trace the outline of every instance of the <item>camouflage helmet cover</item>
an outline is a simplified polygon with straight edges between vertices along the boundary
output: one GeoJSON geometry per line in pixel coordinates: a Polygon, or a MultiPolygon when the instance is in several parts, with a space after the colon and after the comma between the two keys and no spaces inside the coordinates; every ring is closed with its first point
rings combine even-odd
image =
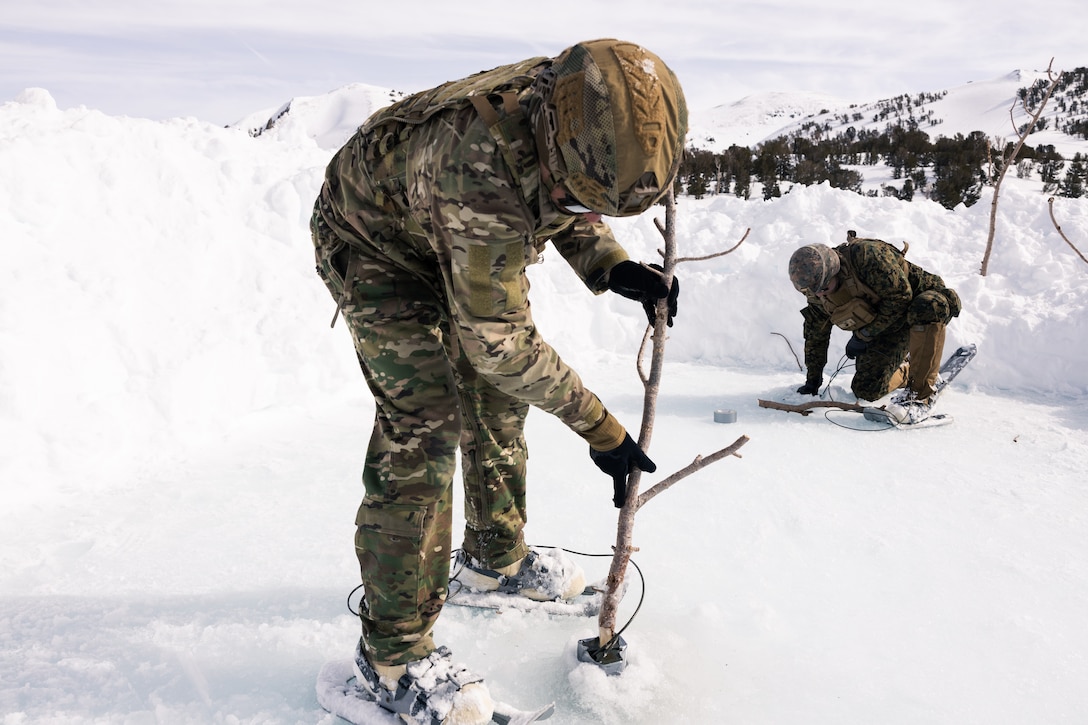
{"type": "Polygon", "coordinates": [[[687,130],[687,108],[682,89],[675,75],[658,56],[636,44],[610,39],[582,42],[564,50],[538,78],[537,88],[543,103],[539,120],[549,153],[547,163],[556,183],[561,181],[569,192],[585,206],[606,216],[631,216],[645,211],[667,192],[677,172],[687,130]]]}
{"type": "Polygon", "coordinates": [[[840,264],[838,253],[824,244],[810,244],[797,249],[790,258],[788,270],[790,279],[797,290],[807,295],[813,294],[824,289],[835,275],[839,272],[840,264]]]}

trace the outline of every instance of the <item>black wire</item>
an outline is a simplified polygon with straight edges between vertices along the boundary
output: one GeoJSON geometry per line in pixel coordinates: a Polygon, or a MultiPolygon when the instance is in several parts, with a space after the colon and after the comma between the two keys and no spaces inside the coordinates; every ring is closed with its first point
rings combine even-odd
{"type": "MultiPolygon", "coordinates": [[[[346,603],[348,611],[354,615],[358,617],[362,617],[361,610],[361,605],[359,611],[354,610],[351,605],[351,599],[354,594],[358,591],[363,588],[364,585],[361,583],[349,592],[346,603]]],[[[361,604],[362,599],[360,599],[361,604]]]]}
{"type": "MultiPolygon", "coordinates": [[[[640,582],[640,592],[639,599],[634,611],[623,626],[615,633],[613,637],[602,649],[611,649],[618,640],[620,636],[633,622],[640,611],[645,599],[646,589],[645,576],[641,569],[633,558],[628,558],[629,563],[633,565],[639,576],[640,582]]],[[[529,548],[550,549],[557,549],[576,556],[593,557],[613,557],[613,553],[590,553],[575,551],[564,547],[546,546],[537,546],[529,548]]],[[[361,616],[361,605],[359,612],[352,608],[351,599],[364,585],[360,584],[349,592],[346,603],[349,612],[356,616],[361,616]]],[[[455,578],[460,569],[451,574],[451,581],[455,578]]],[[[455,557],[458,550],[454,550],[451,560],[455,557]]],[[[455,597],[457,593],[451,593],[449,598],[455,597]]]]}
{"type": "MultiPolygon", "coordinates": [[[[640,582],[640,592],[639,599],[634,611],[624,625],[615,633],[613,637],[602,649],[611,649],[618,640],[620,636],[632,623],[638,614],[644,601],[646,592],[645,577],[641,569],[632,557],[627,560],[633,565],[639,576],[640,582]]],[[[547,549],[558,549],[567,553],[578,556],[591,557],[605,557],[612,558],[614,553],[590,553],[575,551],[564,547],[548,546],[538,546],[534,548],[547,549]]]]}
{"type": "Polygon", "coordinates": [[[630,626],[639,612],[643,603],[645,595],[645,579],[641,569],[633,559],[628,559],[629,563],[633,565],[640,577],[640,588],[641,590],[639,600],[632,615],[623,626],[615,633],[613,637],[603,649],[612,649],[615,644],[619,639],[621,634],[630,626]]]}
{"type": "MultiPolygon", "coordinates": [[[[631,624],[639,612],[644,601],[646,592],[644,575],[641,569],[632,557],[627,560],[633,565],[639,576],[640,580],[640,594],[638,602],[633,613],[624,625],[615,633],[613,637],[602,649],[611,649],[618,640],[620,636],[631,624]]],[[[613,557],[613,553],[592,554],[575,551],[561,547],[539,547],[542,548],[558,548],[570,554],[589,557],[613,557]]]]}
{"type": "Polygon", "coordinates": [[[837,367],[833,373],[831,374],[827,384],[824,389],[824,391],[828,396],[828,400],[834,400],[831,394],[831,386],[834,380],[844,369],[853,364],[853,362],[844,355],[840,359],[837,367]]]}
{"type": "Polygon", "coordinates": [[[876,428],[856,427],[839,422],[829,416],[833,413],[837,414],[842,413],[848,415],[856,415],[861,414],[854,411],[844,410],[829,410],[824,413],[825,419],[835,425],[852,431],[861,432],[882,432],[897,428],[899,424],[893,420],[889,419],[892,425],[880,428],[876,428]]]}
{"type": "MultiPolygon", "coordinates": [[[[892,425],[882,428],[864,428],[848,425],[837,421],[831,417],[832,412],[836,414],[841,413],[851,414],[853,411],[841,411],[829,410],[824,413],[825,419],[837,426],[850,430],[860,432],[881,432],[899,427],[899,423],[889,416],[889,421],[892,425]]],[[[831,394],[831,385],[833,381],[841,372],[853,363],[844,355],[840,358],[837,369],[832,373],[828,382],[824,389],[828,396],[828,400],[834,400],[831,394]]]]}

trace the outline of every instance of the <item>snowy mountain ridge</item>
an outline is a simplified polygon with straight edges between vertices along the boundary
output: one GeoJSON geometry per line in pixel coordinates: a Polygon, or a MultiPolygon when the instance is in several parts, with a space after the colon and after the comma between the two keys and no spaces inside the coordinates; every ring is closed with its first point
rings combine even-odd
{"type": "MultiPolygon", "coordinates": [[[[920,129],[934,137],[983,131],[988,137],[1013,138],[1014,130],[1009,115],[1019,90],[1047,77],[1046,71],[1016,70],[995,79],[972,82],[941,91],[905,93],[900,96],[862,103],[851,103],[831,95],[813,92],[769,92],[750,95],[733,102],[706,109],[691,109],[688,142],[691,146],[720,152],[733,144],[753,147],[766,140],[803,131],[805,125],[819,124],[835,134],[853,125],[857,130],[884,130],[890,123],[916,120],[920,129]],[[899,107],[895,113],[888,113],[891,107],[899,107]]],[[[338,148],[371,113],[406,95],[400,92],[357,82],[318,96],[296,97],[278,109],[259,110],[231,125],[257,135],[276,129],[279,133],[300,131],[328,150],[338,148]]],[[[1031,144],[1053,144],[1063,156],[1088,151],[1088,141],[1050,129],[1032,135],[1031,144]]],[[[1043,117],[1052,119],[1059,113],[1051,101],[1043,117]]],[[[1013,116],[1022,124],[1024,114],[1018,103],[1013,116]]]]}
{"type": "MultiPolygon", "coordinates": [[[[915,125],[932,138],[981,131],[989,138],[1015,140],[1014,119],[1018,127],[1028,120],[1018,97],[1019,91],[1047,78],[1047,72],[1018,70],[994,79],[968,83],[941,91],[906,93],[893,97],[865,103],[849,103],[821,94],[788,94],[772,92],[750,96],[728,105],[718,106],[703,113],[692,113],[689,145],[719,152],[733,144],[751,147],[770,139],[804,132],[815,125],[824,136],[841,133],[852,127],[857,131],[883,131],[890,125],[915,125]]],[[[1043,117],[1051,128],[1031,134],[1030,145],[1053,144],[1060,153],[1068,156],[1088,150],[1088,140],[1070,136],[1055,129],[1055,120],[1074,113],[1078,119],[1088,116],[1088,105],[1081,105],[1079,113],[1059,111],[1054,97],[1046,107],[1043,117]]]]}

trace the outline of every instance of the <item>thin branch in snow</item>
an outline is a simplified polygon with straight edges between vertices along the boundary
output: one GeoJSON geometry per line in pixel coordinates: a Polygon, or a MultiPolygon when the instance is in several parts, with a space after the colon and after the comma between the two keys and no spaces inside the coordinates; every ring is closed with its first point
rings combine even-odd
{"type": "Polygon", "coordinates": [[[1085,263],[1088,263],[1088,260],[1067,237],[1062,230],[1055,217],[1053,206],[1055,200],[1053,196],[1048,199],[1049,212],[1051,220],[1059,234],[1062,238],[1085,263]]]}
{"type": "Polygon", "coordinates": [[[778,335],[784,339],[791,353],[794,357],[800,371],[804,372],[804,368],[797,354],[794,350],[789,340],[786,336],[781,333],[771,332],[772,335],[778,335]]]}
{"type": "Polygon", "coordinates": [[[860,411],[864,410],[864,406],[856,403],[848,403],[837,401],[812,401],[800,404],[790,404],[758,399],[758,407],[800,413],[803,417],[808,415],[816,408],[837,408],[850,411],[860,411]]]}

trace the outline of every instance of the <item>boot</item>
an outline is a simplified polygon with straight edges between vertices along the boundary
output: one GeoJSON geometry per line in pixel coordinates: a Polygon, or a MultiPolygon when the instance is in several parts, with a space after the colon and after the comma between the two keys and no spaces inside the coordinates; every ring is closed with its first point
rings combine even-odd
{"type": "Polygon", "coordinates": [[[915,325],[911,327],[909,342],[910,376],[909,385],[918,400],[927,400],[935,392],[945,340],[945,326],[942,322],[926,325],[915,325]]]}
{"type": "Polygon", "coordinates": [[[908,382],[908,387],[893,394],[890,404],[885,408],[886,413],[900,424],[913,424],[925,419],[930,413],[937,384],[945,336],[945,325],[940,322],[928,325],[916,325],[911,327],[909,342],[910,376],[908,382]]]}
{"type": "Polygon", "coordinates": [[[361,640],[354,657],[356,679],[359,689],[384,708],[397,715],[407,724],[430,725],[435,722],[444,725],[484,725],[491,722],[494,706],[488,690],[482,679],[461,666],[453,664],[449,648],[441,647],[426,658],[405,664],[389,666],[372,664],[363,650],[361,640]]]}
{"type": "Polygon", "coordinates": [[[585,579],[583,570],[559,549],[541,549],[531,548],[529,554],[521,560],[510,565],[496,569],[487,569],[463,550],[457,550],[451,573],[451,584],[455,582],[471,590],[482,592],[496,591],[540,601],[552,601],[573,598],[584,591],[585,579]]]}

